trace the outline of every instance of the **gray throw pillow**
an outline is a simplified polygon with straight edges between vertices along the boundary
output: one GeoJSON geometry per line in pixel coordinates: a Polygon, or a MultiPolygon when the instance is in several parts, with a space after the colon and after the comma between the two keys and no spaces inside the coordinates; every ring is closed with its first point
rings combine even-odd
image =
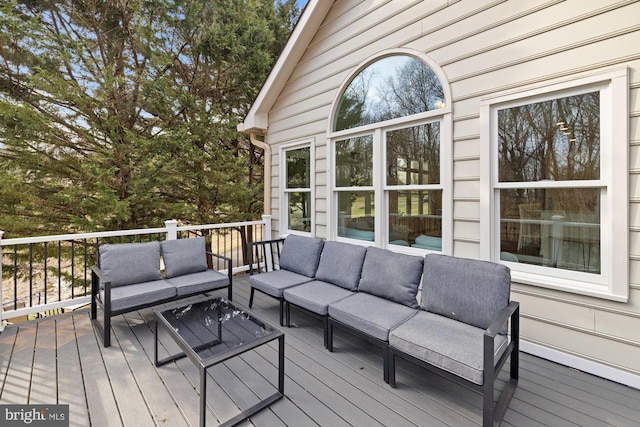
{"type": "Polygon", "coordinates": [[[288,235],[284,242],[279,261],[280,268],[286,270],[300,274],[312,278],[314,277],[317,269],[324,242],[323,240],[317,238],[313,238],[294,235],[288,235]]]}
{"type": "Polygon", "coordinates": [[[416,298],[421,279],[423,267],[423,257],[396,253],[386,250],[368,246],[358,290],[397,302],[412,308],[419,308],[416,298]]]}
{"type": "Polygon", "coordinates": [[[488,328],[490,324],[497,316],[500,311],[509,303],[511,278],[509,268],[504,265],[485,261],[461,258],[437,254],[428,254],[425,259],[424,266],[423,285],[421,306],[425,310],[457,320],[484,329],[488,328]]]}
{"type": "Polygon", "coordinates": [[[339,242],[327,241],[324,245],[315,278],[322,281],[328,282],[352,291],[356,291],[360,280],[361,273],[366,252],[366,247],[339,242]]]}
{"type": "Polygon", "coordinates": [[[166,278],[170,278],[192,273],[200,272],[207,270],[207,264],[205,244],[205,237],[199,237],[197,238],[188,238],[173,240],[166,240],[161,243],[162,256],[164,261],[166,278]]]}
{"type": "Polygon", "coordinates": [[[114,287],[163,279],[160,270],[160,242],[149,242],[147,243],[135,243],[105,244],[100,246],[99,251],[99,267],[107,276],[111,282],[111,286],[114,287]]]}

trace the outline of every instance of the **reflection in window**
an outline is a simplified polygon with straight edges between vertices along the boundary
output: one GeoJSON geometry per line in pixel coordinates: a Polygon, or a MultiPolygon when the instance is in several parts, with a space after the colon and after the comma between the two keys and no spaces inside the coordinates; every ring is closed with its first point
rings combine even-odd
{"type": "Polygon", "coordinates": [[[286,167],[287,179],[286,188],[310,188],[310,147],[305,147],[300,149],[288,150],[286,153],[286,167]]]}
{"type": "Polygon", "coordinates": [[[498,110],[498,178],[500,183],[520,183],[515,187],[501,188],[499,192],[500,208],[500,250],[502,259],[535,265],[597,274],[601,273],[600,214],[602,191],[595,183],[591,189],[580,184],[588,180],[600,180],[600,92],[596,91],[498,110]],[[560,187],[548,185],[553,181],[563,183],[560,187]]]}
{"type": "Polygon", "coordinates": [[[440,123],[436,122],[423,125],[386,132],[387,181],[387,185],[409,185],[438,184],[440,180],[440,123]]]}
{"type": "Polygon", "coordinates": [[[436,251],[442,251],[442,190],[422,190],[395,191],[389,191],[389,213],[388,217],[389,231],[389,243],[393,245],[408,246],[436,251]]]}
{"type": "Polygon", "coordinates": [[[337,141],[335,145],[336,159],[336,185],[340,187],[373,186],[373,139],[372,134],[360,137],[356,137],[345,140],[337,141]]]}
{"type": "Polygon", "coordinates": [[[589,180],[600,179],[600,94],[598,91],[504,109],[498,112],[499,182],[532,182],[544,180],[560,181],[565,180],[589,180]]]}
{"type": "Polygon", "coordinates": [[[363,70],[353,79],[344,92],[339,102],[334,125],[336,131],[348,129],[392,119],[413,115],[444,107],[444,96],[441,83],[431,68],[419,59],[405,55],[394,55],[382,59],[375,62],[363,70]]]}
{"type": "Polygon", "coordinates": [[[338,201],[339,223],[338,236],[355,239],[369,241],[374,241],[375,234],[374,219],[375,221],[374,191],[342,191],[338,193],[338,201]]]}
{"type": "Polygon", "coordinates": [[[310,147],[302,147],[304,148],[292,149],[285,151],[286,170],[285,185],[285,194],[287,210],[287,228],[291,230],[307,232],[311,232],[311,184],[310,186],[311,168],[310,147]]]}
{"type": "Polygon", "coordinates": [[[514,254],[518,262],[549,267],[599,274],[601,270],[600,251],[600,189],[587,188],[563,189],[540,188],[536,189],[500,189],[501,225],[501,254],[514,254]]]}

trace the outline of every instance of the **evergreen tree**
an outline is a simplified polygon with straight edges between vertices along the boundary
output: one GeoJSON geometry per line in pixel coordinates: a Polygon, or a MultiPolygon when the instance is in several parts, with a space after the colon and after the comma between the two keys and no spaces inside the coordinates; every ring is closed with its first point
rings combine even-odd
{"type": "Polygon", "coordinates": [[[16,0],[0,2],[0,229],[7,231],[6,237],[39,234],[158,226],[171,217],[190,223],[226,222],[254,218],[260,211],[260,189],[250,172],[258,158],[245,136],[236,132],[236,124],[243,118],[285,42],[299,13],[295,1],[249,0],[16,0]]]}

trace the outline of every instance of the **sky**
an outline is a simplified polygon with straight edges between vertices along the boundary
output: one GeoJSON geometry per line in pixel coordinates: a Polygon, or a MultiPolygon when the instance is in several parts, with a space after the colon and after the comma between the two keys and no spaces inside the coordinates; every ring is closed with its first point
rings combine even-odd
{"type": "Polygon", "coordinates": [[[309,0],[297,0],[297,4],[300,9],[302,10],[308,1],[309,0]]]}

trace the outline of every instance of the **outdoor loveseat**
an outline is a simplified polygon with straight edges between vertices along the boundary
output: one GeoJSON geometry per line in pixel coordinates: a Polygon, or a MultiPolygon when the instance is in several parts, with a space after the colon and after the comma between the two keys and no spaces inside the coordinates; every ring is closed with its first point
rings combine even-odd
{"type": "Polygon", "coordinates": [[[382,349],[384,380],[395,388],[396,359],[400,358],[424,366],[450,379],[465,383],[483,394],[483,426],[490,426],[500,422],[518,383],[519,337],[519,304],[509,300],[511,279],[508,267],[500,264],[430,253],[424,257],[397,253],[377,248],[291,235],[286,238],[252,243],[251,252],[256,264],[251,269],[251,306],[255,288],[279,300],[281,323],[290,324],[290,306],[296,306],[323,318],[325,347],[333,352],[333,335],[335,327],[361,337],[382,349]],[[497,376],[507,359],[510,359],[510,377],[495,405],[494,394],[497,376]],[[417,296],[422,283],[422,292],[419,305],[417,296]],[[263,258],[265,264],[256,263],[263,258]]]}
{"type": "Polygon", "coordinates": [[[110,333],[111,317],[151,306],[215,290],[228,289],[228,299],[232,301],[232,269],[230,258],[206,251],[205,238],[200,237],[164,241],[160,242],[105,244],[99,247],[98,256],[98,265],[92,267],[91,304],[91,318],[103,338],[104,347],[110,347],[110,333]],[[228,273],[225,275],[208,267],[213,264],[213,256],[222,259],[226,264],[228,273]],[[102,326],[97,320],[98,306],[103,310],[103,319],[102,326]],[[161,259],[164,265],[164,277],[161,270],[161,259]]]}

